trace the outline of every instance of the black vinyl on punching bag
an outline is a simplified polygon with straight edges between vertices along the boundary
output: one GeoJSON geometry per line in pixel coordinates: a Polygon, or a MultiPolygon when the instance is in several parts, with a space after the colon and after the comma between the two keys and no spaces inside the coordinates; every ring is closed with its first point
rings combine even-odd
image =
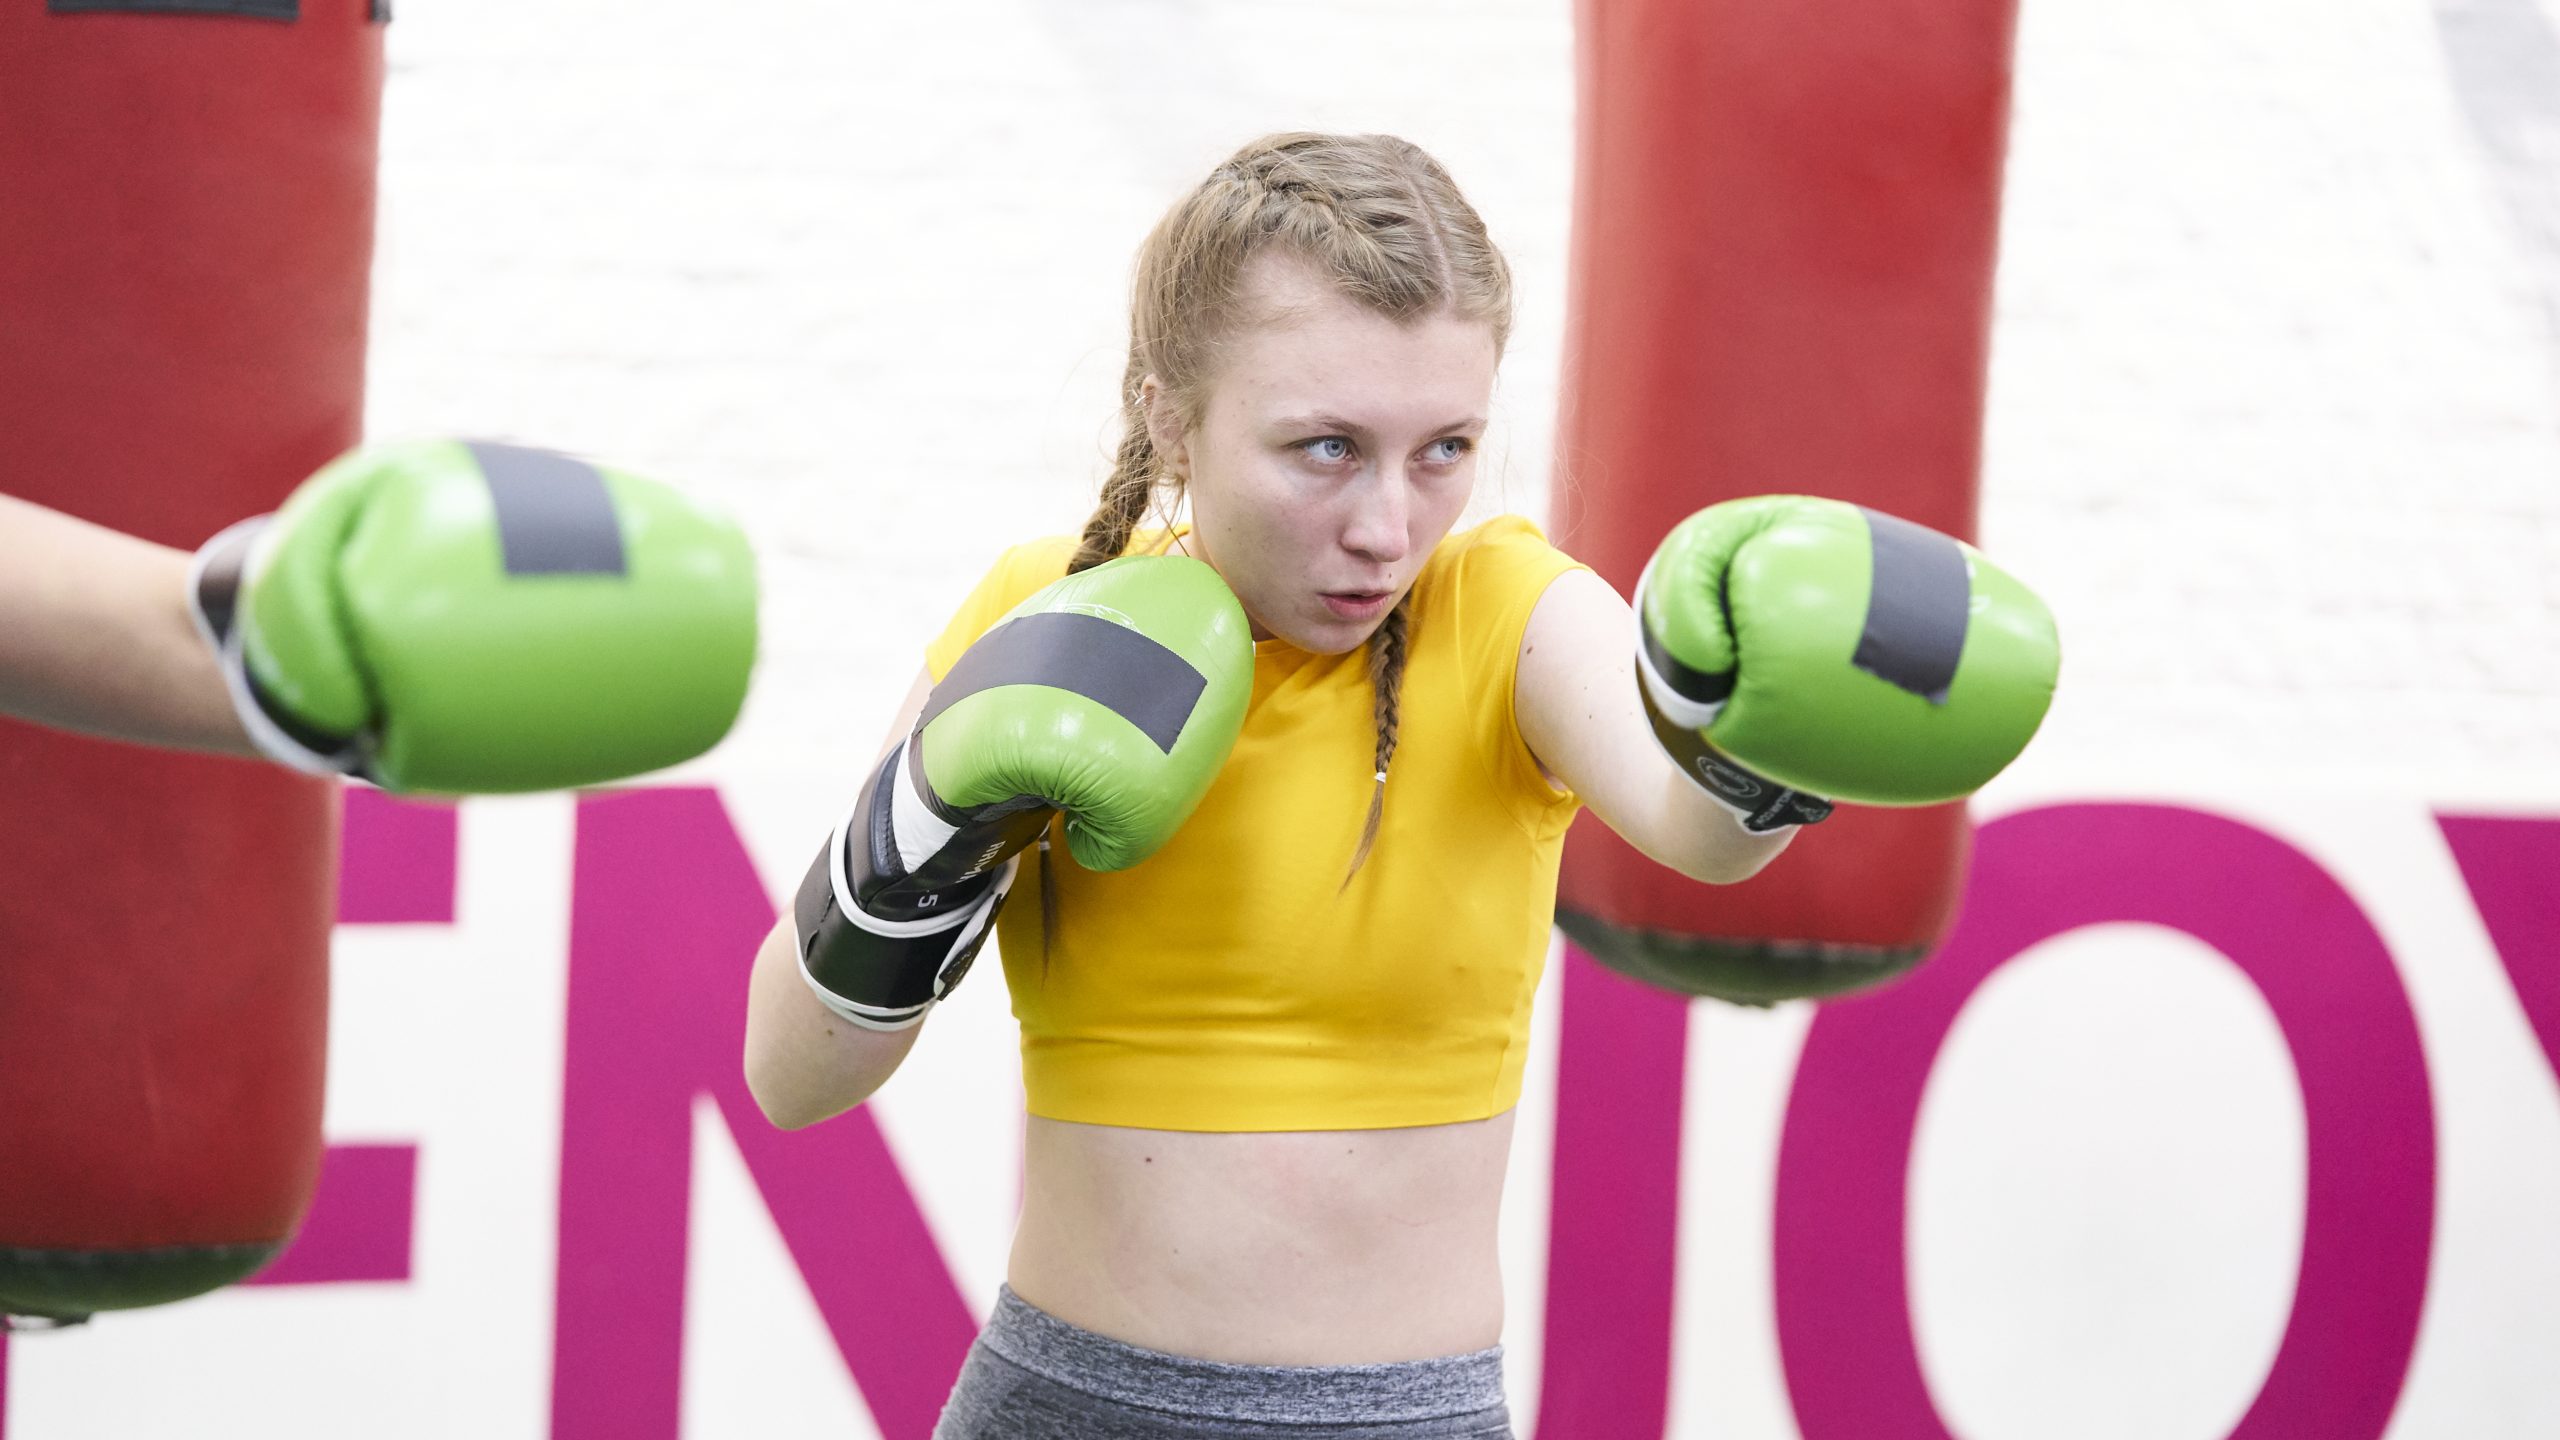
{"type": "MultiPolygon", "coordinates": [[[[272,509],[291,487],[358,438],[382,60],[381,16],[363,0],[57,0],[0,6],[0,427],[10,493],[157,541],[190,548],[238,517],[272,509]]],[[[0,720],[0,1312],[60,1316],[181,1299],[246,1276],[278,1251],[308,1203],[318,1166],[335,838],[333,787],[274,767],[109,744],[0,720]]]]}

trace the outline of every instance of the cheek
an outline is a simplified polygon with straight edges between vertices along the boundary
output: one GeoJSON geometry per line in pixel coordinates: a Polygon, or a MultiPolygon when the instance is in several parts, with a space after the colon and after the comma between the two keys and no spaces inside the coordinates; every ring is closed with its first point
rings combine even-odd
{"type": "Polygon", "coordinates": [[[1267,566],[1287,560],[1288,553],[1300,543],[1294,533],[1305,525],[1291,499],[1287,475],[1273,473],[1273,466],[1250,455],[1234,457],[1219,469],[1211,484],[1195,486],[1191,509],[1205,541],[1214,551],[1243,565],[1267,566]]]}
{"type": "Polygon", "coordinates": [[[1472,497],[1474,486],[1474,467],[1470,465],[1461,471],[1424,487],[1413,512],[1413,528],[1418,539],[1434,543],[1452,528],[1472,497]]]}
{"type": "MultiPolygon", "coordinates": [[[[1240,567],[1264,583],[1287,583],[1309,570],[1321,548],[1322,538],[1306,516],[1294,514],[1284,507],[1260,506],[1236,507],[1231,502],[1218,535],[1240,567]]],[[[1222,542],[1214,535],[1211,544],[1222,542]]]]}

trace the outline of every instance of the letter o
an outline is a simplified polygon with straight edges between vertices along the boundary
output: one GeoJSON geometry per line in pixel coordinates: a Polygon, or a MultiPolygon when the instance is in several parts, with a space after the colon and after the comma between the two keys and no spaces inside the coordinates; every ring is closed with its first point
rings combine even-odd
{"type": "Polygon", "coordinates": [[[2387,949],[2354,898],[2311,858],[2267,833],[2228,818],[2162,805],[2089,804],[2029,810],[1983,828],[1963,917],[1942,954],[1893,988],[1823,1006],[1804,1045],[1780,1147],[1774,1244],[1777,1326],[1786,1378],[1804,1440],[1953,1440],[1929,1397],[1910,1321],[1905,1229],[1910,1154],[1922,1093],[1945,1037],[1964,1003],[2002,964],[2036,944],[2084,926],[2124,922],[2163,925],[2209,944],[2241,969],[2266,999],[2287,1042],[2303,1094],[2307,1136],[2306,1219],[2293,1308],[2268,1377],[2228,1440],[2377,1440],[2388,1422],[2410,1359],[2427,1281],[2433,1217],[2435,1147],[2429,1082],[2415,1018],[2387,949]]]}

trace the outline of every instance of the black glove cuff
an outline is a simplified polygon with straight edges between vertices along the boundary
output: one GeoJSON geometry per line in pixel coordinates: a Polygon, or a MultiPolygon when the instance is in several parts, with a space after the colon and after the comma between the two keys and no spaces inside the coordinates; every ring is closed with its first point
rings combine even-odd
{"type": "Polygon", "coordinates": [[[1703,735],[1668,718],[1654,702],[1649,690],[1645,692],[1645,705],[1657,738],[1685,775],[1720,804],[1738,815],[1745,830],[1759,835],[1791,826],[1816,824],[1829,817],[1834,807],[1829,800],[1785,787],[1742,766],[1711,745],[1703,735]]]}
{"type": "Polygon", "coordinates": [[[917,896],[914,918],[898,919],[876,914],[853,899],[848,877],[849,830],[864,817],[859,811],[829,839],[804,879],[794,902],[795,933],[803,978],[826,1008],[856,1025],[875,1030],[899,1030],[913,1025],[963,978],[990,934],[1015,870],[1011,861],[967,885],[917,896]]]}
{"type": "Polygon", "coordinates": [[[216,655],[235,714],[253,745],[270,759],[303,773],[371,779],[371,737],[326,732],[301,720],[269,695],[248,665],[237,613],[254,542],[273,518],[262,514],[230,525],[199,548],[191,559],[187,588],[190,611],[199,633],[216,655]]]}
{"type": "Polygon", "coordinates": [[[1692,772],[1705,777],[1704,785],[1722,802],[1741,816],[1744,830],[1754,833],[1766,833],[1787,827],[1819,823],[1832,813],[1833,804],[1820,798],[1779,785],[1734,763],[1710,749],[1694,763],[1692,772]]]}
{"type": "Polygon", "coordinates": [[[1013,857],[1039,837],[1055,811],[1036,797],[1022,796],[975,807],[952,807],[934,792],[922,768],[920,728],[877,766],[853,810],[814,863],[794,901],[795,928],[804,977],[824,1004],[848,1021],[873,1029],[899,1029],[915,1023],[963,977],[988,935],[1014,874],[1013,857]]]}

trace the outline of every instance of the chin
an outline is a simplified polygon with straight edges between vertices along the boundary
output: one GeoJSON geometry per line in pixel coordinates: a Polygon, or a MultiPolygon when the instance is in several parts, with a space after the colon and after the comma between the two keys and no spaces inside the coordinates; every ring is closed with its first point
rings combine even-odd
{"type": "Polygon", "coordinates": [[[1328,617],[1280,636],[1295,647],[1313,654],[1340,655],[1355,651],[1363,646],[1384,621],[1356,624],[1328,617]]]}

